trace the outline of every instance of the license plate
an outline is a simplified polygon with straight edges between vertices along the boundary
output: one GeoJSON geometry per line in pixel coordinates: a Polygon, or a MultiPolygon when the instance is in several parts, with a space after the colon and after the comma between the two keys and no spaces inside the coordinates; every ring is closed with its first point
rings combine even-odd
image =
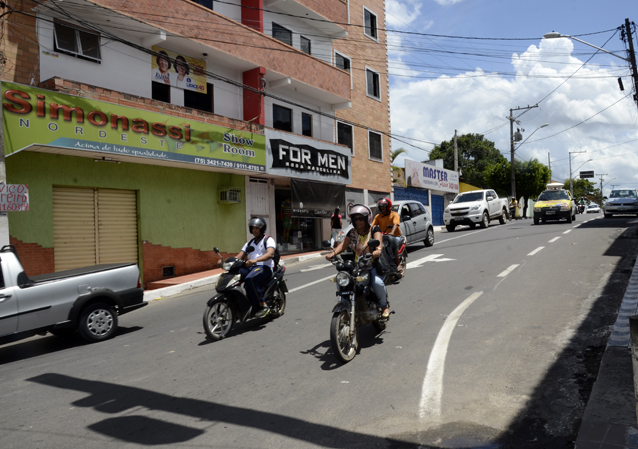
{"type": "Polygon", "coordinates": [[[545,214],[547,215],[551,215],[555,214],[555,211],[546,211],[545,214]]]}
{"type": "Polygon", "coordinates": [[[452,218],[452,221],[461,221],[464,219],[461,217],[456,217],[452,218]]]}

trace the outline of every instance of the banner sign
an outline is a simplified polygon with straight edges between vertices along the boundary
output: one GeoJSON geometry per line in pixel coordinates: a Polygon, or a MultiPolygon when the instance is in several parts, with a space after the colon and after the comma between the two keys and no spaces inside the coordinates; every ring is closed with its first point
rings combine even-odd
{"type": "Polygon", "coordinates": [[[28,185],[16,184],[8,184],[0,183],[0,211],[4,212],[11,211],[29,211],[29,200],[28,185]]]}
{"type": "Polygon", "coordinates": [[[581,179],[588,178],[595,178],[594,171],[580,171],[580,177],[581,179]]]}
{"type": "Polygon", "coordinates": [[[152,67],[151,78],[153,82],[170,85],[179,88],[203,93],[207,93],[206,61],[184,56],[172,51],[156,46],[152,46],[152,50],[160,55],[156,56],[152,55],[152,67]]]}
{"type": "Polygon", "coordinates": [[[5,155],[10,155],[35,145],[40,145],[106,154],[113,156],[121,155],[256,172],[265,172],[265,138],[261,135],[165,115],[22,85],[2,82],[5,155]]]}
{"type": "Polygon", "coordinates": [[[298,178],[346,185],[351,183],[350,149],[336,145],[301,136],[265,129],[266,145],[266,173],[294,178],[298,178]]]}
{"type": "Polygon", "coordinates": [[[416,187],[447,192],[459,193],[459,177],[457,172],[441,168],[411,160],[405,158],[405,166],[406,186],[411,187],[416,187]]]}
{"type": "Polygon", "coordinates": [[[292,216],[296,217],[315,218],[330,218],[334,211],[335,207],[345,204],[345,185],[340,185],[325,183],[314,182],[303,180],[291,179],[292,209],[292,216]]]}

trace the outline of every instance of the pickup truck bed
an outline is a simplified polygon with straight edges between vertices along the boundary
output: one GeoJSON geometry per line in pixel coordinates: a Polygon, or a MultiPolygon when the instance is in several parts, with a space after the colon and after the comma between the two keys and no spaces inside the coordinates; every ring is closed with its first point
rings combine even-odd
{"type": "Polygon", "coordinates": [[[94,273],[135,265],[134,263],[115,263],[111,264],[103,264],[79,268],[34,276],[27,278],[34,283],[41,283],[78,276],[94,273]]]}

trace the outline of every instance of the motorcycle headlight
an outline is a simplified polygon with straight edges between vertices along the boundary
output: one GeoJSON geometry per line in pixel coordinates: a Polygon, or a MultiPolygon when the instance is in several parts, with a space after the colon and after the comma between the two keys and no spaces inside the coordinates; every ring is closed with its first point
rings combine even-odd
{"type": "Polygon", "coordinates": [[[225,288],[230,285],[234,284],[240,281],[241,277],[240,273],[236,275],[229,279],[229,277],[223,275],[219,276],[215,285],[216,288],[221,288],[221,289],[225,288]]]}
{"type": "Polygon", "coordinates": [[[224,261],[222,264],[222,269],[226,271],[229,271],[234,263],[234,261],[224,261]]]}
{"type": "Polygon", "coordinates": [[[339,272],[336,277],[336,281],[339,286],[342,287],[346,287],[350,284],[351,280],[350,276],[347,273],[343,272],[339,272]]]}

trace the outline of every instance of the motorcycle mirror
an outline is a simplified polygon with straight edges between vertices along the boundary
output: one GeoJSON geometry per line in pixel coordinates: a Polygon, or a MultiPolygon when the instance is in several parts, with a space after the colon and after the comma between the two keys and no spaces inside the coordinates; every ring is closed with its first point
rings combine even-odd
{"type": "Polygon", "coordinates": [[[248,246],[246,249],[246,250],[248,253],[253,252],[255,248],[252,246],[248,246]]]}
{"type": "Polygon", "coordinates": [[[374,251],[380,245],[380,241],[376,239],[370,239],[368,243],[368,246],[371,251],[374,251]]]}
{"type": "Polygon", "coordinates": [[[219,249],[216,247],[214,247],[213,250],[215,253],[219,254],[219,249]]]}
{"type": "Polygon", "coordinates": [[[326,240],[323,240],[322,243],[322,247],[325,248],[330,248],[331,246],[330,241],[326,240]]]}

